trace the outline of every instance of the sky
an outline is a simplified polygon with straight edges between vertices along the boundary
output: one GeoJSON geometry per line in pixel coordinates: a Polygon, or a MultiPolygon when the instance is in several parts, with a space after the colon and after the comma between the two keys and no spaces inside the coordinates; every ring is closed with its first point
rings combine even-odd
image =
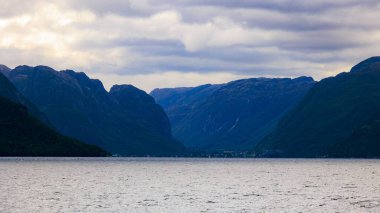
{"type": "Polygon", "coordinates": [[[346,71],[361,60],[380,54],[380,0],[374,0],[232,0],[36,0],[0,0],[0,63],[13,68],[18,65],[46,65],[58,70],[71,69],[86,73],[92,78],[101,79],[108,90],[114,84],[132,84],[148,92],[154,88],[192,86],[208,83],[221,83],[248,77],[286,77],[311,76],[317,80],[346,71]]]}

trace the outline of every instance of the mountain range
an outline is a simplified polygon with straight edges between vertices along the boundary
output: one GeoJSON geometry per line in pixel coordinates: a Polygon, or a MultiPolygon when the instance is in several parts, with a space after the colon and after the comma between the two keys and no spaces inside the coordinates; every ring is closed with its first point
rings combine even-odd
{"type": "Polygon", "coordinates": [[[14,69],[3,72],[22,94],[45,115],[54,128],[64,135],[74,138],[87,143],[96,145],[114,154],[133,156],[152,155],[158,156],[163,155],[173,155],[184,152],[182,144],[172,138],[169,120],[159,105],[146,93],[130,85],[116,85],[108,93],[99,80],[90,79],[86,74],[70,70],[58,71],[46,66],[19,66],[14,69]]]}
{"type": "Polygon", "coordinates": [[[155,89],[150,94],[156,99],[157,103],[161,104],[168,115],[172,125],[174,136],[189,148],[214,151],[219,150],[248,151],[265,136],[272,131],[281,117],[296,105],[299,101],[315,83],[313,79],[309,77],[300,77],[295,79],[285,78],[256,78],[233,81],[225,84],[213,85],[209,84],[191,88],[177,88],[155,89]]]}
{"type": "Polygon", "coordinates": [[[349,71],[315,82],[311,77],[287,78],[255,78],[238,80],[222,84],[209,84],[193,87],[155,89],[149,94],[131,85],[115,85],[107,92],[100,81],[89,78],[86,74],[70,70],[58,71],[46,66],[18,66],[14,70],[0,64],[0,156],[105,156],[110,154],[129,156],[160,156],[191,155],[201,152],[209,153],[222,152],[250,153],[258,157],[313,157],[380,158],[380,57],[373,57],[359,63],[349,71]]]}

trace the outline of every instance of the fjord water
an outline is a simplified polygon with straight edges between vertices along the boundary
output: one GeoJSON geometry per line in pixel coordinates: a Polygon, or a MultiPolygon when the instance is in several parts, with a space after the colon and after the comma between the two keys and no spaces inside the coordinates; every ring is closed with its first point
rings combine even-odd
{"type": "Polygon", "coordinates": [[[0,212],[298,212],[380,212],[380,160],[348,160],[326,159],[215,159],[173,158],[0,158],[0,212]]]}

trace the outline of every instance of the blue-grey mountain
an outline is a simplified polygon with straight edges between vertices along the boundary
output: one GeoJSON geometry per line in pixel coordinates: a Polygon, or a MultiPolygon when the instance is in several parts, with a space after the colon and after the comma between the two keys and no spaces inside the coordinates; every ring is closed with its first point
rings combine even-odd
{"type": "Polygon", "coordinates": [[[5,78],[9,76],[11,69],[7,67],[4,65],[0,65],[1,80],[2,85],[0,88],[0,92],[1,96],[14,102],[19,103],[24,106],[27,107],[29,113],[35,117],[42,121],[49,126],[52,127],[52,126],[45,115],[34,105],[21,94],[10,81],[5,78]]]}
{"type": "Polygon", "coordinates": [[[42,114],[24,98],[4,75],[0,73],[0,156],[104,156],[108,153],[99,148],[92,145],[85,144],[76,140],[66,137],[58,133],[32,114],[29,110],[36,110],[35,113],[38,112],[38,116],[42,114]],[[29,106],[24,106],[25,102],[29,106]]]}
{"type": "Polygon", "coordinates": [[[299,101],[315,83],[313,79],[308,77],[301,77],[296,79],[282,78],[275,79],[263,78],[259,78],[245,79],[231,82],[226,84],[214,85],[203,85],[198,87],[190,88],[156,89],[150,93],[158,103],[162,105],[172,123],[174,136],[182,142],[188,147],[206,150],[227,150],[244,151],[252,149],[256,143],[272,131],[281,117],[296,105],[299,101]]]}
{"type": "Polygon", "coordinates": [[[58,72],[49,67],[43,66],[32,67],[26,66],[19,66],[8,73],[8,77],[24,96],[40,109],[59,132],[63,134],[91,144],[97,145],[114,154],[127,155],[172,155],[183,151],[182,145],[171,137],[170,125],[166,116],[159,105],[155,104],[149,95],[131,86],[117,86],[113,88],[111,94],[107,92],[99,80],[90,79],[86,74],[67,70],[58,72]],[[141,109],[146,109],[152,114],[139,115],[141,109]]]}
{"type": "Polygon", "coordinates": [[[274,132],[264,139],[256,148],[256,152],[264,156],[295,157],[318,157],[322,156],[337,157],[380,157],[380,57],[373,57],[364,61],[353,67],[351,71],[347,73],[342,73],[336,76],[325,79],[316,84],[294,110],[290,112],[283,118],[274,132]]]}

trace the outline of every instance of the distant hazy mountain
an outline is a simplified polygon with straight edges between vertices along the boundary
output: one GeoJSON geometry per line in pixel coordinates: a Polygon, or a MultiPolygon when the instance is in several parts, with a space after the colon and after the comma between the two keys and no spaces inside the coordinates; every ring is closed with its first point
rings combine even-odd
{"type": "Polygon", "coordinates": [[[176,131],[177,125],[181,125],[181,121],[195,108],[205,99],[211,95],[214,91],[223,85],[215,85],[207,84],[196,87],[169,88],[158,89],[154,89],[150,94],[164,109],[168,115],[173,128],[175,133],[176,131]]]}
{"type": "Polygon", "coordinates": [[[240,80],[220,85],[207,85],[191,88],[157,89],[151,92],[151,94],[167,113],[172,123],[174,136],[182,142],[188,147],[212,150],[249,150],[273,129],[281,117],[287,112],[294,107],[314,83],[313,78],[303,77],[293,79],[279,79],[257,78],[240,80]]]}
{"type": "Polygon", "coordinates": [[[21,104],[27,103],[29,104],[4,75],[0,73],[0,156],[105,156],[107,153],[99,148],[92,145],[88,145],[61,135],[36,118],[29,114],[28,110],[31,109],[35,110],[36,108],[26,107],[21,104]]]}
{"type": "Polygon", "coordinates": [[[255,150],[265,156],[272,155],[272,156],[295,157],[314,157],[319,156],[342,157],[380,157],[380,57],[373,57],[362,62],[352,68],[351,72],[347,73],[342,73],[334,77],[328,78],[321,81],[314,86],[296,108],[289,113],[283,118],[274,132],[263,140],[255,150]]]}
{"type": "Polygon", "coordinates": [[[88,78],[84,73],[79,73],[69,70],[62,71],[58,72],[49,67],[43,66],[32,67],[26,66],[19,66],[9,72],[8,77],[24,96],[40,109],[48,118],[55,128],[65,135],[84,141],[88,143],[97,145],[113,153],[124,155],[169,155],[181,152],[183,148],[180,143],[176,141],[171,137],[170,126],[166,116],[158,105],[145,93],[131,86],[117,86],[113,88],[111,94],[107,92],[100,81],[88,78]],[[138,115],[144,108],[152,114],[138,115]],[[150,118],[155,117],[154,121],[150,118]],[[134,99],[133,103],[129,102],[134,99]]]}

